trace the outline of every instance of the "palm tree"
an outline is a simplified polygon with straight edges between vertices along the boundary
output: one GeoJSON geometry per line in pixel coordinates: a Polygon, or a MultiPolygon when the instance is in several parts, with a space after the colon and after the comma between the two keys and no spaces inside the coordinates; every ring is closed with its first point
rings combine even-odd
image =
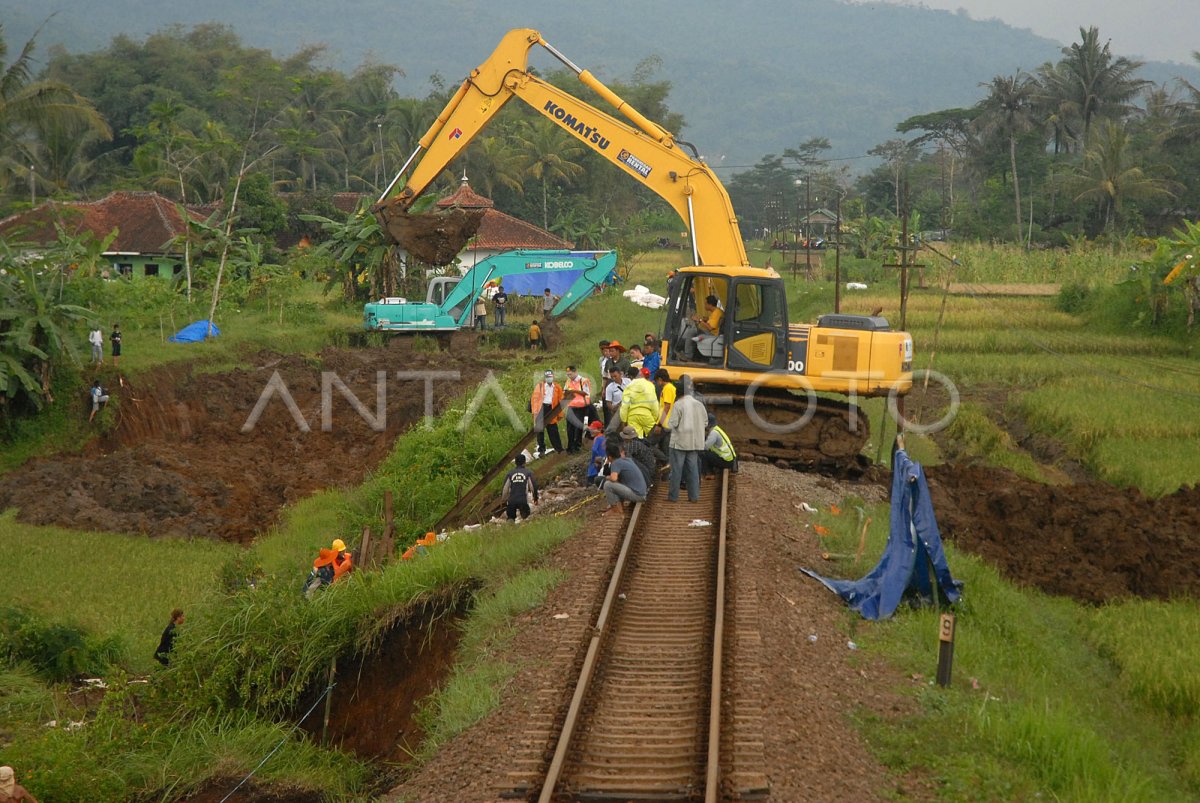
{"type": "MultiPolygon", "coordinates": [[[[78,136],[96,135],[107,139],[111,139],[111,132],[105,120],[89,102],[66,85],[58,82],[33,80],[33,63],[34,39],[30,38],[14,61],[5,68],[0,76],[0,174],[22,175],[39,160],[38,135],[48,130],[73,132],[78,136]]],[[[0,22],[0,65],[7,63],[8,49],[0,22]]],[[[60,175],[66,172],[59,167],[54,171],[60,175]]]]}
{"type": "Polygon", "coordinates": [[[548,210],[548,190],[551,183],[569,184],[572,180],[584,173],[584,168],[578,162],[587,150],[573,138],[565,136],[554,122],[546,119],[540,119],[524,126],[516,138],[526,160],[525,174],[542,183],[543,228],[548,230],[550,224],[548,210]]]}
{"type": "Polygon", "coordinates": [[[1014,196],[1016,241],[1021,242],[1021,203],[1016,154],[1018,138],[1036,127],[1033,104],[1037,85],[1031,78],[1019,72],[1011,76],[995,76],[989,84],[980,84],[990,89],[988,96],[977,104],[982,112],[976,121],[984,137],[1007,139],[1014,196]]]}
{"type": "Polygon", "coordinates": [[[1082,130],[1082,146],[1086,149],[1089,143],[1092,124],[1097,116],[1121,117],[1133,109],[1129,101],[1151,82],[1133,77],[1143,62],[1122,57],[1113,58],[1108,41],[1102,47],[1098,40],[1098,28],[1092,27],[1086,29],[1080,28],[1081,41],[1063,49],[1064,58],[1057,64],[1058,83],[1061,99],[1068,104],[1081,122],[1082,130]]]}
{"type": "Polygon", "coordinates": [[[1125,201],[1151,200],[1174,197],[1173,182],[1147,176],[1141,167],[1130,164],[1128,135],[1123,125],[1111,120],[1106,120],[1094,141],[1085,153],[1083,161],[1068,179],[1068,187],[1076,193],[1075,201],[1091,201],[1097,204],[1102,214],[1104,231],[1120,221],[1125,201]]]}

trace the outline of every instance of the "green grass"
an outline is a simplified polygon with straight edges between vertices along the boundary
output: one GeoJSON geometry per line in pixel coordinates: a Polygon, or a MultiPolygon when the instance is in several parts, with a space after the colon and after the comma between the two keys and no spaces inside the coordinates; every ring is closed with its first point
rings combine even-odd
{"type": "Polygon", "coordinates": [[[144,537],[100,532],[85,532],[17,523],[13,510],[0,515],[0,545],[11,573],[23,581],[0,584],[0,605],[20,605],[43,617],[58,620],[64,618],[90,632],[119,638],[126,651],[127,666],[136,671],[146,671],[155,665],[151,656],[172,609],[179,606],[188,611],[202,602],[215,586],[215,579],[222,564],[240,551],[238,547],[209,540],[164,539],[149,543],[144,537]]]}
{"type": "Polygon", "coordinates": [[[988,465],[1009,470],[1028,479],[1044,482],[1048,479],[1044,470],[1030,455],[1020,450],[1013,442],[1008,433],[999,427],[978,404],[968,402],[961,405],[957,415],[945,434],[956,451],[955,456],[963,455],[981,458],[988,465]]]}
{"type": "MultiPolygon", "coordinates": [[[[502,586],[478,600],[465,624],[455,667],[446,684],[422,703],[417,717],[426,735],[416,756],[421,760],[428,760],[448,741],[481,720],[499,706],[502,688],[520,667],[497,657],[508,647],[516,630],[515,618],[540,605],[549,591],[566,577],[562,572],[543,568],[534,568],[513,576],[502,586]]],[[[546,522],[534,519],[527,527],[547,526],[546,522]]]]}
{"type": "MultiPolygon", "coordinates": [[[[1197,611],[1194,603],[1134,603],[1097,610],[1012,585],[984,561],[947,545],[947,557],[955,578],[965,581],[963,600],[958,604],[953,684],[944,690],[932,685],[937,659],[938,611],[902,608],[887,622],[869,624],[847,613],[849,632],[862,649],[881,655],[907,675],[919,673],[900,690],[914,698],[918,714],[898,721],[862,714],[862,731],[879,757],[897,772],[914,770],[936,782],[941,800],[978,799],[983,788],[988,799],[1015,800],[1046,798],[1075,801],[1148,801],[1194,799],[1197,793],[1198,696],[1195,676],[1197,611]]],[[[875,564],[887,538],[887,506],[878,504],[865,510],[873,519],[863,560],[839,562],[833,572],[838,576],[861,577],[875,564]]],[[[825,514],[821,520],[832,532],[822,543],[833,553],[853,554],[858,542],[856,516],[825,514]]],[[[842,509],[853,510],[856,500],[848,499],[842,509]]]]}

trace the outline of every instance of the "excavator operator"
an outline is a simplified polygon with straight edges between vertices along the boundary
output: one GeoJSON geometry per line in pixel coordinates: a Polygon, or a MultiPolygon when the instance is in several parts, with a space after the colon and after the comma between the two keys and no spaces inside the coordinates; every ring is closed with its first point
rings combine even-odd
{"type": "Polygon", "coordinates": [[[695,361],[697,345],[701,343],[709,343],[716,340],[720,333],[720,327],[724,312],[719,307],[719,298],[714,294],[709,294],[705,299],[704,305],[705,309],[704,315],[692,315],[688,323],[684,328],[682,334],[685,340],[684,345],[684,357],[686,361],[695,361]]]}

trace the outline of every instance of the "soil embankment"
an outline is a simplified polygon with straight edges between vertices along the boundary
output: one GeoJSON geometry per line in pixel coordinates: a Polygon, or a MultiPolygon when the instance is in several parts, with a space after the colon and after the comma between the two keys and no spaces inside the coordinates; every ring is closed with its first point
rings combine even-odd
{"type": "Polygon", "coordinates": [[[1026,480],[1006,471],[974,466],[946,466],[930,467],[931,494],[940,530],[945,538],[991,562],[1013,581],[1092,604],[1127,596],[1164,599],[1176,596],[1200,597],[1200,488],[1184,489],[1160,499],[1150,499],[1133,489],[1123,489],[1095,481],[1061,485],[1046,485],[1026,480]]]}
{"type": "Polygon", "coordinates": [[[263,352],[252,356],[254,368],[218,373],[197,373],[192,366],[169,366],[116,389],[121,400],[114,429],[81,454],[39,458],[0,478],[0,510],[15,506],[21,521],[85,529],[164,535],[210,537],[243,543],[276,521],[281,508],[323,488],[354,485],[386,456],[397,436],[424,415],[426,384],[419,379],[397,379],[396,372],[459,371],[461,381],[439,379],[431,384],[434,412],[481,380],[487,370],[479,362],[474,333],[457,333],[443,352],[413,351],[411,338],[394,338],[386,347],[367,349],[324,349],[316,359],[263,352]],[[386,371],[386,412],[379,432],[358,414],[331,378],[331,427],[325,432],[322,426],[323,372],[341,381],[373,417],[377,417],[377,373],[386,371]],[[309,430],[305,432],[276,391],[252,427],[245,426],[275,375],[278,389],[285,387],[309,430]]]}

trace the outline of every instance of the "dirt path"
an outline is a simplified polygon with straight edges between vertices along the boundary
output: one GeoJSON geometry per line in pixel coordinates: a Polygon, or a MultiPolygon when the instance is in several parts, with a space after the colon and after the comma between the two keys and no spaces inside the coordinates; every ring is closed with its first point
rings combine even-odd
{"type": "Polygon", "coordinates": [[[386,347],[369,349],[324,349],[316,360],[264,352],[252,356],[255,368],[221,373],[195,373],[191,366],[164,368],[120,389],[119,419],[112,432],[81,454],[35,459],[0,479],[0,510],[16,506],[21,521],[84,529],[207,537],[244,542],[277,520],[279,509],[323,488],[355,485],[389,452],[396,437],[425,413],[425,382],[396,379],[396,371],[460,371],[461,381],[436,381],[432,384],[435,413],[443,403],[477,384],[487,370],[480,365],[473,333],[455,334],[446,352],[413,351],[411,338],[393,338],[386,347]],[[322,372],[332,372],[360,401],[372,417],[376,415],[376,384],[378,371],[386,371],[386,415],[382,432],[372,428],[333,385],[331,430],[322,432],[322,372]],[[278,393],[271,399],[251,431],[242,432],[269,381],[276,375],[292,397],[310,431],[304,433],[278,393]]]}

